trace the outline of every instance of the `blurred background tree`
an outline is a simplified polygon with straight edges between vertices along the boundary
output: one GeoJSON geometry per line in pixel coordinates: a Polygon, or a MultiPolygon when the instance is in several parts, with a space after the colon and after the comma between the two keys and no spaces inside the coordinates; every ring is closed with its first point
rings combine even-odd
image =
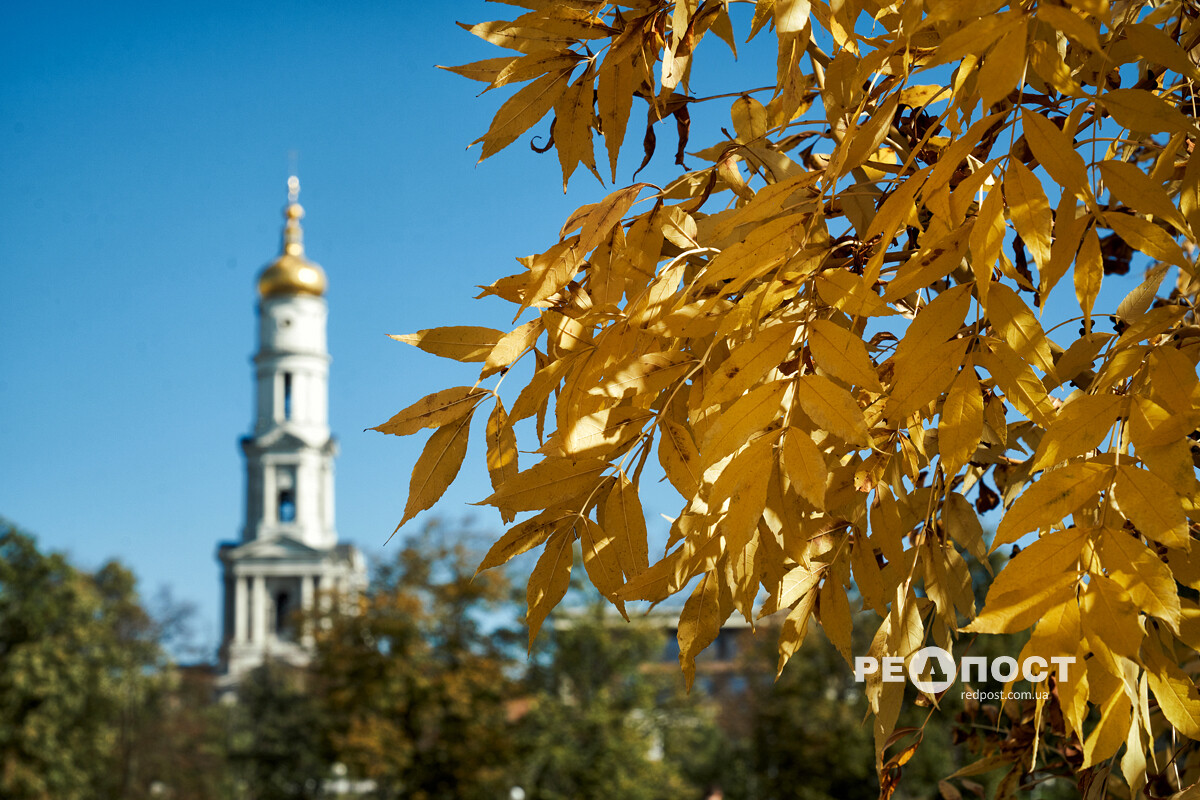
{"type": "Polygon", "coordinates": [[[503,633],[488,630],[509,591],[502,573],[473,576],[479,557],[471,553],[464,538],[435,525],[413,538],[390,560],[377,565],[368,591],[354,602],[329,597],[328,610],[305,622],[316,637],[312,685],[326,714],[328,745],[333,758],[346,765],[351,775],[374,781],[378,798],[496,798],[509,790],[504,778],[514,756],[506,718],[519,666],[503,633]]]}
{"type": "Polygon", "coordinates": [[[627,625],[596,602],[577,612],[565,614],[539,638],[523,687],[531,708],[516,723],[521,765],[517,778],[528,800],[556,800],[622,797],[637,800],[699,796],[696,744],[717,737],[711,714],[680,696],[681,680],[674,664],[663,665],[664,631],[639,620],[627,625]]]}
{"type": "Polygon", "coordinates": [[[329,775],[331,763],[325,742],[328,725],[318,697],[309,688],[311,682],[304,672],[276,664],[268,664],[253,671],[239,687],[236,705],[231,708],[228,720],[228,755],[230,767],[241,797],[257,800],[283,800],[287,798],[314,798],[322,796],[324,779],[329,775]]]}
{"type": "Polygon", "coordinates": [[[139,604],[133,574],[113,561],[91,574],[73,568],[61,554],[40,552],[33,537],[0,519],[0,796],[14,800],[36,799],[70,800],[109,796],[131,796],[137,764],[135,743],[138,712],[154,689],[157,671],[164,665],[164,655],[154,637],[155,625],[139,604]]]}

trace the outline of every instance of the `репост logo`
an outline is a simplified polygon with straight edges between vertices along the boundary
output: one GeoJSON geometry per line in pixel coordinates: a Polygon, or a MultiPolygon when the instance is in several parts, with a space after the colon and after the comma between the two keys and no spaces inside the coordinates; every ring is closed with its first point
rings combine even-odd
{"type": "MultiPolygon", "coordinates": [[[[1030,656],[1019,664],[1015,658],[1003,656],[990,660],[982,656],[963,657],[957,665],[950,653],[937,646],[927,646],[913,653],[907,668],[908,678],[916,688],[929,694],[937,694],[946,690],[954,683],[961,668],[964,681],[985,681],[989,674],[993,680],[1006,683],[1020,677],[1032,683],[1043,681],[1051,673],[1046,659],[1039,656],[1030,656]],[[925,678],[930,659],[937,661],[939,678],[925,678]]],[[[872,656],[855,657],[854,677],[860,683],[869,675],[881,672],[882,682],[903,682],[905,676],[904,657],[887,656],[882,659],[882,673],[880,660],[872,656]]],[[[1057,681],[1062,682],[1069,680],[1069,666],[1075,663],[1076,656],[1056,656],[1049,659],[1057,668],[1057,681]]]]}

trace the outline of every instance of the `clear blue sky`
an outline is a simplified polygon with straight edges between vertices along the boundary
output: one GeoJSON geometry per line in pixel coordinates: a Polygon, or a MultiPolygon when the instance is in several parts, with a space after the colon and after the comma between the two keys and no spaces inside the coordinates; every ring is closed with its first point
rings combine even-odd
{"type": "MultiPolygon", "coordinates": [[[[342,538],[376,552],[401,516],[411,468],[424,441],[362,432],[426,393],[473,379],[473,372],[384,337],[442,324],[508,325],[512,308],[501,301],[473,302],[474,287],[515,271],[514,257],[547,248],[568,212],[605,191],[580,168],[565,199],[554,153],[538,157],[522,142],[477,167],[478,149],[466,150],[507,94],[476,97],[483,85],[434,68],[504,54],[453,24],[499,18],[520,9],[481,3],[114,3],[7,4],[0,14],[0,513],[89,569],[115,557],[135,569],[147,596],[168,584],[177,598],[198,604],[202,639],[215,647],[219,636],[217,542],[237,538],[242,512],[242,462],[237,442],[249,429],[256,273],[278,253],[290,151],[298,152],[308,254],[325,267],[330,281],[331,424],[342,445],[337,474],[337,522],[342,538]]],[[[498,530],[501,522],[489,509],[465,507],[491,492],[474,446],[463,474],[434,513],[454,519],[470,512],[480,528],[498,530]]],[[[675,131],[664,122],[656,163],[669,170],[675,131]]],[[[640,141],[636,109],[628,139],[640,141]]]]}
{"type": "MultiPolygon", "coordinates": [[[[330,280],[331,424],[341,441],[337,486],[339,533],[369,550],[379,547],[399,519],[421,437],[404,440],[361,431],[431,390],[473,379],[469,368],[457,370],[383,335],[457,322],[507,324],[502,302],[469,304],[475,286],[512,271],[513,258],[551,243],[567,207],[553,154],[538,158],[524,148],[477,166],[478,150],[466,152],[503,97],[475,99],[482,85],[433,68],[500,54],[454,25],[455,19],[483,21],[513,9],[479,3],[7,4],[0,21],[0,512],[89,569],[114,556],[134,568],[147,595],[164,585],[199,606],[204,637],[216,645],[218,609],[217,542],[237,537],[242,509],[242,463],[236,441],[250,429],[255,274],[278,252],[290,151],[298,151],[309,255],[325,267],[330,280]]],[[[466,473],[440,512],[455,517],[487,493],[485,472],[466,473]]],[[[481,527],[500,524],[481,509],[472,511],[481,527]]]]}
{"type": "MultiPolygon", "coordinates": [[[[512,258],[546,249],[570,210],[606,192],[581,167],[564,198],[555,154],[536,156],[521,142],[479,166],[466,145],[483,132],[506,92],[475,97],[483,85],[434,68],[504,54],[455,26],[520,12],[501,4],[382,2],[340,4],[258,2],[254,3],[7,4],[0,12],[0,513],[90,569],[114,557],[134,568],[147,595],[165,585],[200,608],[201,637],[214,648],[219,637],[217,542],[237,538],[242,512],[242,464],[237,442],[249,429],[256,273],[278,252],[290,152],[298,152],[308,254],[325,267],[330,280],[331,424],[342,445],[336,486],[340,536],[376,553],[402,514],[409,473],[426,437],[399,439],[364,431],[430,391],[474,380],[473,369],[434,358],[383,336],[445,324],[509,325],[512,307],[498,300],[471,301],[476,286],[516,270],[512,258]]],[[[487,508],[467,507],[491,492],[475,444],[463,473],[434,513],[453,520],[470,513],[480,528],[498,531],[502,522],[487,508]]],[[[771,81],[738,77],[722,43],[711,41],[692,86],[702,96],[771,81]]],[[[713,143],[717,124],[727,124],[728,100],[693,111],[693,149],[713,143]]],[[[673,173],[674,129],[670,120],[659,126],[659,153],[643,177],[656,181],[673,173]]],[[[773,76],[773,50],[742,46],[740,69],[773,76]]],[[[633,150],[619,177],[627,182],[637,159],[640,108],[635,108],[627,138],[633,150]]],[[[647,502],[648,517],[679,510],[666,493],[647,502]]],[[[1071,304],[1070,289],[1054,293],[1071,304]]]]}

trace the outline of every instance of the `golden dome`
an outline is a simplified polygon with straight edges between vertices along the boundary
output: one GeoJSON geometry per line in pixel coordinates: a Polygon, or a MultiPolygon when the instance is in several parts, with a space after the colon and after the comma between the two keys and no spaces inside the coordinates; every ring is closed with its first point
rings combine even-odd
{"type": "Polygon", "coordinates": [[[297,201],[299,184],[294,176],[289,181],[289,203],[285,211],[286,222],[283,235],[283,253],[264,269],[258,280],[258,291],[262,298],[291,294],[304,294],[322,297],[328,285],[325,274],[319,265],[306,259],[304,255],[303,236],[300,220],[305,213],[297,201]]]}

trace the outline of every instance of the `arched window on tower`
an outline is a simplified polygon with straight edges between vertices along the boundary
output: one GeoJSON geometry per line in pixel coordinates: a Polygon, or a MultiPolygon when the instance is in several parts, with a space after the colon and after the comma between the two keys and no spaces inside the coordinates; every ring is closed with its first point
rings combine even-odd
{"type": "Polygon", "coordinates": [[[283,418],[289,421],[292,417],[292,393],[293,377],[291,372],[283,372],[283,418]]]}
{"type": "Polygon", "coordinates": [[[297,492],[296,469],[295,465],[286,464],[278,466],[276,475],[277,499],[277,520],[282,523],[290,523],[296,520],[296,506],[297,492]]]}
{"type": "Polygon", "coordinates": [[[296,510],[295,501],[295,495],[293,489],[283,489],[279,491],[278,506],[278,511],[279,521],[287,523],[295,521],[295,514],[296,510]]]}

